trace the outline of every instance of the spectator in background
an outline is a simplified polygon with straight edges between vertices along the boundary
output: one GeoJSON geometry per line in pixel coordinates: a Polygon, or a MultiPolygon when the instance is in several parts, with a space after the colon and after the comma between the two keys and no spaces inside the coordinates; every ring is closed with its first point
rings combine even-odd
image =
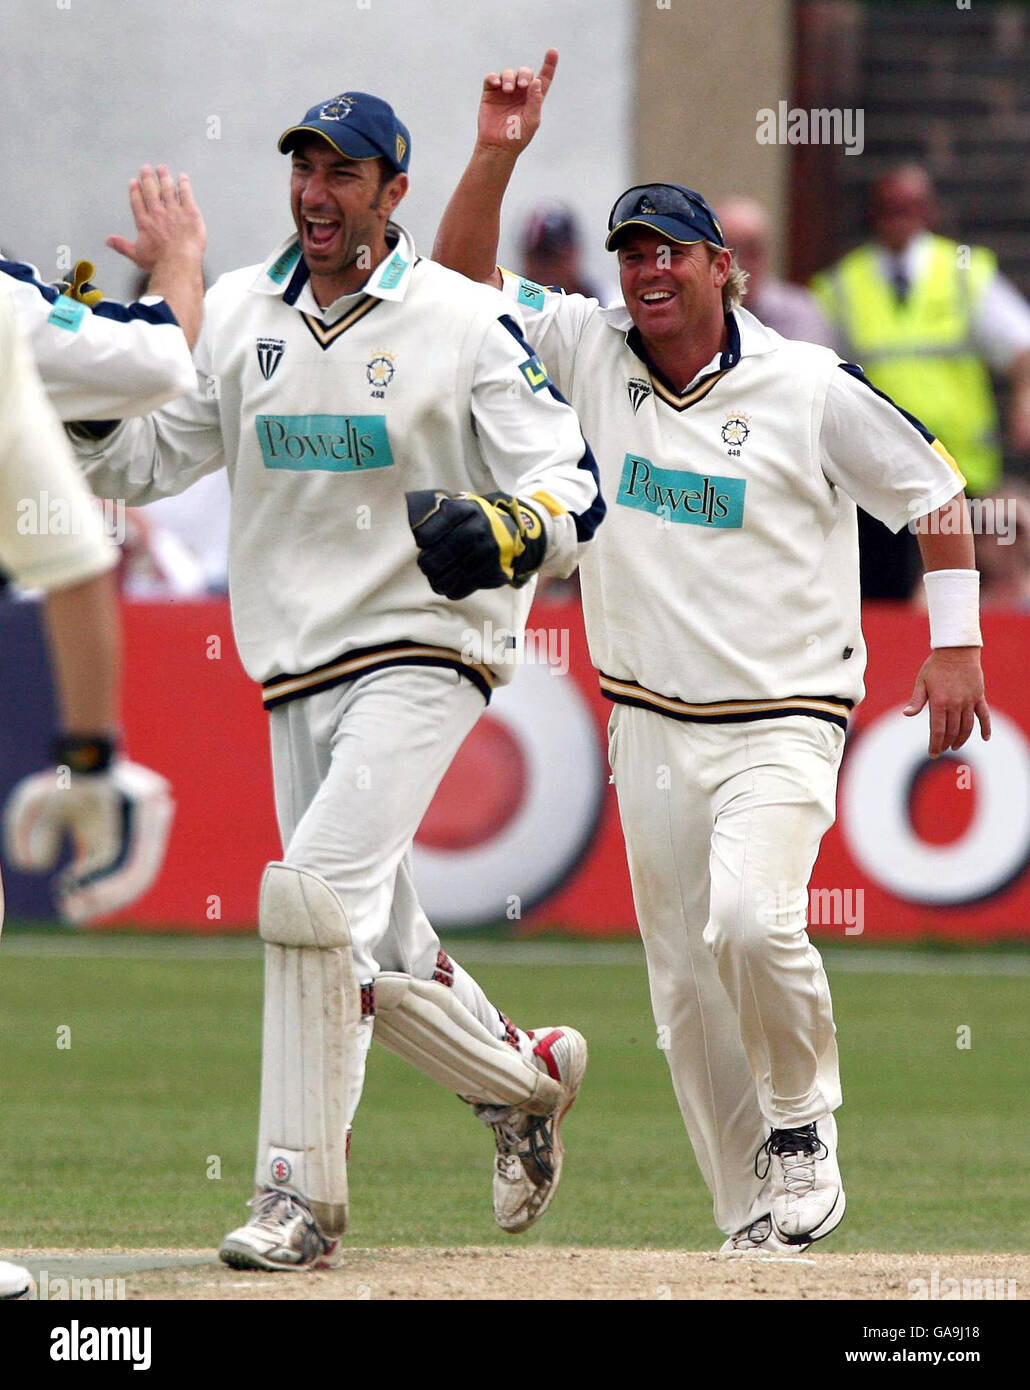
{"type": "Polygon", "coordinates": [[[834,333],[817,301],[807,289],[776,278],[770,272],[769,218],[766,209],[757,199],[746,197],[732,197],[720,203],[717,212],[727,245],[733,248],[737,262],[749,276],[745,305],[762,323],[788,339],[807,341],[829,347],[836,347],[834,333]]]}
{"type": "MultiPolygon", "coordinates": [[[[1030,307],[1009,280],[999,273],[995,254],[986,248],[966,246],[930,233],[939,213],[931,180],[921,165],[907,164],[892,168],[873,184],[871,200],[872,239],[814,278],[811,286],[836,330],[840,354],[861,365],[872,382],[922,421],[953,455],[966,478],[968,494],[984,496],[998,486],[1003,464],[990,368],[1009,377],[1012,387],[1008,437],[1013,452],[1030,454],[1030,307]]],[[[914,538],[906,529],[894,536],[871,518],[860,518],[863,596],[897,598],[907,595],[914,581],[918,555],[914,538]]]]}
{"type": "Polygon", "coordinates": [[[604,305],[620,295],[616,288],[593,280],[583,269],[580,231],[574,212],[564,204],[549,201],[539,203],[531,213],[524,227],[521,240],[519,273],[538,284],[597,299],[604,305]]]}
{"type": "Polygon", "coordinates": [[[975,538],[976,560],[981,576],[981,608],[1030,611],[1030,487],[1014,479],[1003,478],[998,488],[987,500],[993,502],[994,526],[977,528],[975,538]]]}

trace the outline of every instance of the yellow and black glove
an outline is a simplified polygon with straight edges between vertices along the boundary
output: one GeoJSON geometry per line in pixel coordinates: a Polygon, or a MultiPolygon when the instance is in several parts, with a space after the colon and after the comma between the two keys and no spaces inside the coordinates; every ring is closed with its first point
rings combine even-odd
{"type": "Polygon", "coordinates": [[[533,577],[545,558],[547,536],[540,507],[503,493],[477,494],[422,490],[407,493],[409,523],[419,550],[418,563],[434,591],[452,600],[462,599],[479,589],[499,587],[506,584],[521,588],[533,577]]]}
{"type": "Polygon", "coordinates": [[[95,272],[95,266],[87,260],[81,260],[75,263],[69,280],[58,282],[58,287],[66,297],[82,303],[92,309],[103,300],[103,293],[90,283],[95,272]]]}

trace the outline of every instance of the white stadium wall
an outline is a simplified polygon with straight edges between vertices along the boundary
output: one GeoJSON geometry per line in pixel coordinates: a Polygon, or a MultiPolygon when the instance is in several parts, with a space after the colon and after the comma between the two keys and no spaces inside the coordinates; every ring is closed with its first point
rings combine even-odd
{"type": "Polygon", "coordinates": [[[0,163],[4,188],[0,246],[56,278],[61,247],[97,263],[97,283],[112,297],[126,296],[132,269],[104,245],[107,234],[131,230],[125,186],[142,161],[188,169],[208,221],[208,276],[263,258],[290,227],[286,161],[275,150],[276,137],[314,102],[351,87],[389,99],[413,134],[412,186],[402,217],[428,255],[441,211],[472,146],[482,74],[504,62],[537,64],[549,43],[562,52],[559,76],[549,99],[545,126],[511,187],[502,259],[510,263],[514,232],[534,200],[559,197],[577,208],[591,233],[589,267],[596,274],[611,275],[602,245],[605,219],[613,197],[631,181],[635,6],[630,0],[400,0],[160,0],[0,0],[0,30],[4,37],[5,118],[0,126],[0,163]]]}

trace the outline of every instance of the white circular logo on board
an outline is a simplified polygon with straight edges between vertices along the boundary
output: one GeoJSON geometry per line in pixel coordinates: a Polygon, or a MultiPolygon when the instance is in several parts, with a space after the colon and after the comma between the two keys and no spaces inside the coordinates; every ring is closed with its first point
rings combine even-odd
{"type": "Polygon", "coordinates": [[[870,877],[900,897],[932,905],[955,905],[983,899],[1005,887],[1022,870],[1030,856],[1030,744],[1018,724],[999,712],[992,710],[992,739],[984,744],[976,734],[950,758],[957,764],[967,764],[972,772],[972,789],[961,794],[975,797],[973,816],[964,834],[952,844],[927,844],[914,830],[910,813],[910,794],[919,770],[926,763],[927,721],[903,716],[899,707],[879,716],[857,739],[844,765],[841,789],[840,820],[851,855],[870,877]]]}
{"type": "MultiPolygon", "coordinates": [[[[465,833],[451,833],[445,842],[415,838],[414,873],[420,902],[435,927],[443,928],[469,927],[510,918],[512,899],[518,899],[518,915],[559,887],[579,860],[595,832],[606,780],[599,737],[588,705],[572,677],[553,674],[548,664],[521,665],[512,684],[497,689],[478,727],[483,755],[461,775],[476,780],[480,794],[484,780],[496,779],[492,806],[483,807],[481,794],[476,812],[466,817],[465,833]],[[504,742],[511,743],[512,753],[504,756],[504,742]],[[489,737],[490,724],[502,726],[489,737]]],[[[444,788],[449,803],[444,814],[452,820],[460,805],[461,788],[452,783],[444,788]]],[[[475,749],[476,728],[467,742],[475,749]]]]}

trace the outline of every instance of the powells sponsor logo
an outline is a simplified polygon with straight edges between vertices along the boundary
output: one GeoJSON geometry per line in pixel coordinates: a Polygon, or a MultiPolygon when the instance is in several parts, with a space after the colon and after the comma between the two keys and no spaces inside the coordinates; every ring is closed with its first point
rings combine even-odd
{"type": "Polygon", "coordinates": [[[728,417],[721,431],[723,442],[732,447],[739,448],[746,440],[750,433],[750,416],[733,412],[728,417]]]}
{"type": "Polygon", "coordinates": [[[519,369],[534,392],[538,392],[550,382],[547,371],[540,359],[535,354],[519,365],[519,369]]]}
{"type": "Polygon", "coordinates": [[[344,416],[322,415],[288,416],[257,415],[255,424],[264,464],[268,468],[300,471],[315,470],[338,472],[357,471],[391,466],[394,462],[383,415],[354,415],[344,416]]]}
{"type": "Polygon", "coordinates": [[[373,398],[382,399],[385,395],[385,389],[393,378],[396,368],[395,359],[392,353],[384,352],[372,357],[366,365],[366,373],[367,379],[372,389],[370,393],[373,398]]]}
{"type": "Polygon", "coordinates": [[[617,498],[617,504],[651,512],[666,521],[726,529],[742,528],[746,480],[696,474],[682,470],[658,468],[645,458],[627,453],[617,498]]]}
{"type": "Polygon", "coordinates": [[[269,380],[277,369],[283,356],[286,344],[284,340],[276,338],[258,338],[256,345],[257,356],[260,370],[265,380],[269,380]]]}
{"type": "Polygon", "coordinates": [[[538,310],[543,307],[545,291],[543,287],[536,283],[522,277],[519,282],[519,288],[517,302],[538,310]]]}
{"type": "Polygon", "coordinates": [[[652,388],[649,382],[641,378],[631,378],[627,383],[628,394],[633,407],[634,415],[638,411],[640,406],[652,393],[652,388]]]}

